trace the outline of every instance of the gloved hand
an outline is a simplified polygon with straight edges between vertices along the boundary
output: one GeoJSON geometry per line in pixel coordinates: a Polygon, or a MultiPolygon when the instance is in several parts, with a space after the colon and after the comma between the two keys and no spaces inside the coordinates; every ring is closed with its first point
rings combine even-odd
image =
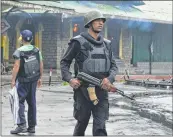
{"type": "Polygon", "coordinates": [[[81,85],[79,80],[75,78],[74,78],[70,80],[69,83],[71,87],[75,89],[79,88],[80,84],[81,85]]]}

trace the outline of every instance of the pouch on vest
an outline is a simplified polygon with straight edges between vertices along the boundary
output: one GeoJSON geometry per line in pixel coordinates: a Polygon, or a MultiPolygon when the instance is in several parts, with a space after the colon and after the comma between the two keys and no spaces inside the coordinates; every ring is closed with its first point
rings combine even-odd
{"type": "Polygon", "coordinates": [[[107,53],[106,52],[106,48],[104,44],[103,46],[98,48],[99,47],[94,47],[93,45],[93,50],[89,51],[89,53],[88,58],[84,61],[83,66],[84,73],[85,72],[90,74],[95,73],[101,73],[99,72],[103,73],[108,72],[110,68],[110,60],[107,53]]]}

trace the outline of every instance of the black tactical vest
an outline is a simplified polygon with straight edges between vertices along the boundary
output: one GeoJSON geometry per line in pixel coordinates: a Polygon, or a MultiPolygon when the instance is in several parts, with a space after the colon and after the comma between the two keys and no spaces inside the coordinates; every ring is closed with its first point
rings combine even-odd
{"type": "MultiPolygon", "coordinates": [[[[80,72],[84,72],[93,76],[96,76],[97,78],[97,75],[100,76],[100,74],[107,76],[110,69],[111,62],[110,61],[110,54],[108,46],[109,48],[110,46],[110,41],[109,41],[105,39],[104,40],[103,44],[98,46],[93,45],[92,43],[87,40],[83,37],[83,36],[79,35],[70,40],[76,40],[80,43],[81,47],[80,53],[81,52],[87,49],[87,59],[83,62],[77,61],[79,62],[75,62],[75,68],[78,68],[79,73],[80,72]]],[[[75,69],[75,74],[77,74],[76,70],[75,69]]],[[[81,55],[83,54],[79,53],[77,56],[80,54],[81,55]]],[[[98,78],[100,78],[99,76],[98,78]]]]}
{"type": "Polygon", "coordinates": [[[39,51],[38,49],[34,47],[34,49],[30,51],[20,51],[20,67],[19,72],[17,78],[19,82],[30,82],[38,80],[40,76],[40,66],[39,51]]]}

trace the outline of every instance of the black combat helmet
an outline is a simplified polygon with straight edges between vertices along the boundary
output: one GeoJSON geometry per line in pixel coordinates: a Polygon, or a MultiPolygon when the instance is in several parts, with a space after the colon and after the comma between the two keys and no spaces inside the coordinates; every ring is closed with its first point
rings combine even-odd
{"type": "Polygon", "coordinates": [[[85,25],[84,26],[85,28],[89,28],[89,24],[93,21],[97,19],[103,19],[105,23],[106,19],[101,12],[97,11],[91,11],[89,12],[85,15],[84,20],[85,25]]]}

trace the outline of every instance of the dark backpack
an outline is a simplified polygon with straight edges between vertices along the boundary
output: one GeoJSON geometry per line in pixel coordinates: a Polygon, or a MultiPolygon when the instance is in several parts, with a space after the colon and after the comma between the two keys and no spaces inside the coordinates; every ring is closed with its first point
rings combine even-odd
{"type": "Polygon", "coordinates": [[[22,51],[20,52],[21,64],[21,68],[19,74],[19,80],[22,82],[29,82],[35,80],[37,80],[40,75],[40,66],[39,51],[35,46],[34,49],[30,51],[22,51]]]}

